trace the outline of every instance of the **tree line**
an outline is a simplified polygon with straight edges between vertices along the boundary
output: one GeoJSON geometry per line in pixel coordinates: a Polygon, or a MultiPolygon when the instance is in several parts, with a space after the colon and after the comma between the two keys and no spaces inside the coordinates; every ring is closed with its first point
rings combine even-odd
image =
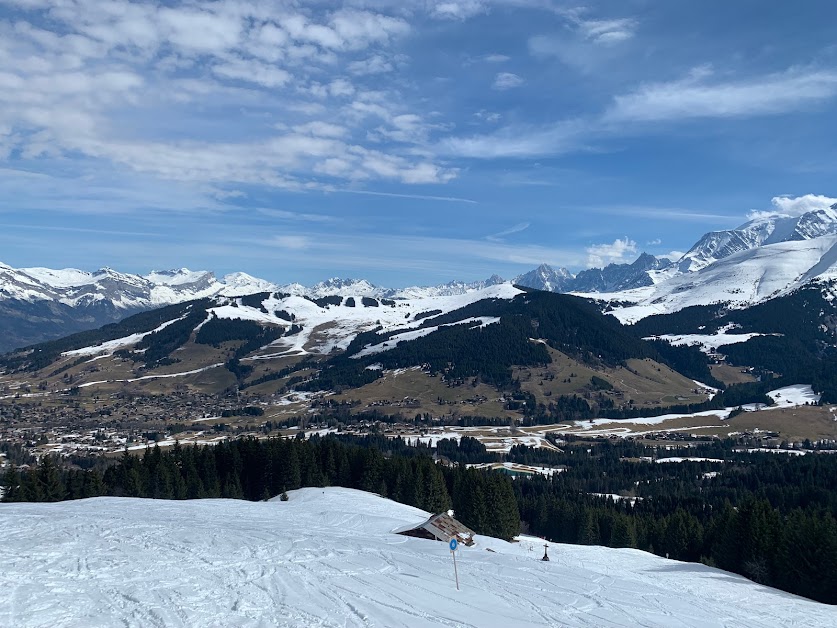
{"type": "Polygon", "coordinates": [[[286,491],[313,486],[338,486],[368,491],[434,513],[443,512],[454,506],[458,519],[479,533],[509,539],[519,533],[520,521],[511,480],[508,476],[459,467],[449,468],[436,464],[426,448],[411,448],[401,441],[384,450],[360,439],[354,441],[314,437],[307,439],[240,439],[203,447],[174,445],[171,449],[149,448],[141,457],[125,453],[115,464],[86,470],[61,467],[51,456],[45,456],[34,469],[22,472],[13,467],[4,475],[5,501],[58,501],[100,496],[119,496],[164,499],[230,498],[256,501],[283,495],[286,491]]]}

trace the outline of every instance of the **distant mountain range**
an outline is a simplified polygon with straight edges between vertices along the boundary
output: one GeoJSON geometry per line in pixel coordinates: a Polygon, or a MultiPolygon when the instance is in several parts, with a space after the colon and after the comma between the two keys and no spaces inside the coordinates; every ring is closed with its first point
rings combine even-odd
{"type": "Polygon", "coordinates": [[[273,284],[242,273],[227,274],[222,281],[217,280],[213,273],[205,271],[193,272],[186,269],[153,272],[144,276],[122,273],[109,268],[104,268],[92,273],[73,269],[56,270],[44,268],[15,269],[0,262],[0,328],[4,329],[0,341],[0,352],[89,329],[120,320],[131,314],[163,306],[216,295],[245,294],[274,289],[273,284]]]}
{"type": "Polygon", "coordinates": [[[73,269],[13,268],[0,262],[0,327],[5,331],[0,339],[0,352],[118,321],[133,313],[207,297],[234,296],[274,291],[292,295],[319,298],[338,295],[384,299],[417,299],[462,295],[507,283],[552,292],[572,292],[610,303],[609,308],[622,322],[633,322],[651,314],[670,313],[691,305],[726,302],[737,308],[775,297],[814,280],[837,278],[837,204],[794,216],[778,214],[759,216],[735,229],[706,233],[681,259],[674,261],[643,253],[634,262],[584,270],[574,275],[565,268],[553,268],[545,264],[508,282],[497,275],[478,282],[452,281],[441,285],[394,288],[379,287],[363,279],[330,279],[308,287],[298,284],[280,285],[242,273],[229,274],[219,280],[212,272],[181,269],[135,275],[104,268],[92,273],[73,269]]]}

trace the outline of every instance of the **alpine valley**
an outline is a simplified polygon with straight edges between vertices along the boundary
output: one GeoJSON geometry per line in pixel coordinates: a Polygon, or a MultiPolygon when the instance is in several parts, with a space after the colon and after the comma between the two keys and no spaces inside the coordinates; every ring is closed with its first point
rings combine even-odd
{"type": "MultiPolygon", "coordinates": [[[[320,545],[309,552],[283,546],[270,560],[329,564],[342,551],[352,561],[365,552],[362,527],[371,524],[376,541],[391,546],[395,523],[453,508],[492,553],[485,565],[505,565],[483,593],[488,599],[502,589],[528,601],[522,584],[509,585],[508,566],[526,559],[527,536],[508,546],[522,529],[555,542],[640,549],[677,560],[708,563],[689,575],[689,595],[673,606],[675,581],[646,574],[668,568],[628,553],[567,553],[556,578],[573,578],[583,560],[585,581],[600,582],[602,565],[617,559],[618,570],[607,577],[629,593],[608,593],[606,622],[629,626],[648,609],[626,614],[613,609],[648,578],[668,592],[648,625],[667,625],[686,608],[698,626],[726,614],[705,606],[699,581],[721,592],[721,569],[822,602],[837,603],[837,529],[832,514],[837,439],[837,205],[801,214],[759,216],[735,230],[708,233],[676,261],[642,254],[636,261],[573,273],[543,265],[516,278],[390,289],[361,280],[331,279],[313,286],[279,285],[238,272],[219,280],[211,272],[165,271],[145,275],[1,266],[0,308],[6,352],[0,358],[0,455],[7,469],[2,484],[5,501],[55,501],[92,497],[282,499],[257,511],[224,502],[210,503],[226,516],[255,518],[242,534],[268,535],[260,521],[287,499],[320,545]],[[320,485],[359,489],[408,505],[401,506],[349,492],[292,491],[320,485]],[[330,513],[328,499],[343,500],[344,519],[330,513]],[[382,519],[366,520],[366,508],[380,509],[382,519]]],[[[204,510],[179,507],[140,514],[132,501],[90,501],[53,511],[56,523],[128,516],[155,530],[165,517],[204,522],[204,510]]],[[[288,571],[252,575],[244,564],[222,584],[247,593],[218,598],[210,612],[219,625],[234,617],[242,620],[250,583],[266,581],[273,601],[288,571]]],[[[321,603],[387,624],[391,610],[403,626],[429,612],[409,601],[383,606],[366,597],[360,607],[327,587],[316,590],[321,603]]],[[[25,523],[46,517],[35,505],[0,511],[16,521],[2,542],[17,555],[14,569],[23,569],[22,552],[34,542],[25,523]]],[[[574,598],[541,612],[527,601],[526,624],[587,624],[589,608],[574,598]]],[[[120,610],[99,601],[96,611],[142,623],[157,597],[128,592],[120,610]]],[[[314,623],[320,602],[298,599],[288,613],[314,623]]],[[[197,617],[197,606],[178,593],[179,626],[197,617]]],[[[159,542],[132,531],[123,542],[161,552],[159,542]]],[[[209,553],[235,548],[202,526],[209,553]]],[[[805,605],[796,600],[782,622],[805,625],[805,605]]],[[[394,565],[392,551],[358,568],[380,578],[378,562],[394,565]]],[[[84,538],[91,560],[110,551],[105,542],[84,538]]],[[[422,546],[413,538],[402,559],[419,566],[422,546]]],[[[59,559],[41,552],[37,568],[48,575],[59,559]]],[[[745,600],[752,583],[735,579],[734,599],[745,600]]],[[[52,599],[49,617],[63,622],[65,603],[52,599]]],[[[833,620],[833,613],[815,607],[810,625],[833,620]]],[[[177,531],[177,553],[192,533],[177,531]]],[[[306,568],[304,578],[320,582],[322,573],[306,568]]],[[[257,564],[261,549],[242,545],[257,564]]],[[[201,575],[199,587],[216,587],[201,575]]]]}

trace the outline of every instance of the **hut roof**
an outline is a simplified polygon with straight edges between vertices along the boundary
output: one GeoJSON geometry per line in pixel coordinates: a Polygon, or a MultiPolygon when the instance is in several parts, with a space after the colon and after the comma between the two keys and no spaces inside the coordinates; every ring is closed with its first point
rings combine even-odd
{"type": "Polygon", "coordinates": [[[443,512],[432,516],[425,521],[417,525],[405,526],[394,531],[398,534],[428,538],[434,538],[440,541],[447,542],[454,538],[468,546],[473,545],[475,532],[448,514],[443,512]]]}

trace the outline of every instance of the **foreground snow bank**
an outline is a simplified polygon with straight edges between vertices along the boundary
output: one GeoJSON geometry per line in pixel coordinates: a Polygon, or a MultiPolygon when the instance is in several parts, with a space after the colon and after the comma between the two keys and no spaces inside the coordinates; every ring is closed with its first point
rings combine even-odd
{"type": "Polygon", "coordinates": [[[232,500],[168,501],[104,498],[54,504],[0,504],[0,626],[360,626],[722,626],[837,626],[837,609],[798,598],[701,565],[668,561],[640,551],[556,545],[550,548],[551,562],[543,563],[541,541],[525,539],[516,545],[481,536],[473,548],[462,548],[457,556],[462,591],[455,591],[450,554],[446,544],[394,535],[392,529],[424,520],[426,512],[346,488],[295,490],[287,502],[252,503],[232,500]]]}

